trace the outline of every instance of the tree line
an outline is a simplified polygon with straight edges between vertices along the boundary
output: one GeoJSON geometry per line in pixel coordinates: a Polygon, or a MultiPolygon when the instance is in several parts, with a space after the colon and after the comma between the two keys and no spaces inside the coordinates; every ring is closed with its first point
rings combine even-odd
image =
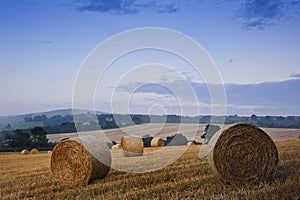
{"type": "MultiPolygon", "coordinates": [[[[98,123],[102,129],[106,129],[145,123],[209,123],[213,117],[209,115],[192,117],[175,115],[153,115],[131,114],[103,114],[99,115],[85,114],[81,114],[79,115],[75,115],[78,124],[82,123],[83,125],[94,122],[98,123]]],[[[245,116],[231,115],[223,117],[224,116],[214,116],[214,121],[227,124],[240,123],[249,123],[254,124],[261,127],[278,128],[300,128],[300,116],[258,116],[254,114],[250,116],[245,116]]],[[[25,117],[23,121],[31,122],[29,121],[43,122],[43,127],[48,127],[60,125],[68,125],[62,123],[73,123],[75,118],[71,115],[62,116],[58,115],[53,116],[49,118],[45,115],[39,115],[34,117],[25,117]]]]}
{"type": "MultiPolygon", "coordinates": [[[[48,134],[77,132],[77,130],[84,131],[89,131],[103,129],[109,129],[139,124],[150,123],[203,123],[207,124],[211,123],[212,116],[201,116],[193,117],[174,115],[156,115],[120,114],[114,114],[116,115],[108,114],[95,115],[89,114],[74,115],[76,116],[68,115],[64,116],[56,115],[48,118],[46,115],[30,116],[24,116],[24,122],[40,122],[39,125],[33,125],[43,127],[48,134]],[[76,119],[76,124],[74,123],[74,119],[76,119]]],[[[221,123],[229,124],[238,123],[248,123],[256,125],[260,127],[277,128],[300,128],[300,116],[289,116],[285,117],[281,116],[259,116],[253,115],[249,117],[246,116],[230,115],[225,117],[219,116],[214,118],[214,124],[221,123]]],[[[10,124],[7,124],[5,131],[0,132],[0,138],[9,131],[13,131],[14,130],[10,124]]],[[[26,132],[31,131],[25,129],[26,132]]]]}
{"type": "Polygon", "coordinates": [[[25,148],[29,149],[31,148],[46,149],[53,147],[54,144],[49,143],[47,137],[47,132],[41,127],[36,127],[26,131],[19,129],[9,132],[5,133],[2,140],[1,146],[1,150],[7,151],[8,150],[14,150],[18,151],[21,149],[25,148]]]}
{"type": "MultiPolygon", "coordinates": [[[[89,113],[85,114],[81,114],[73,116],[69,115],[63,116],[57,115],[50,117],[45,116],[47,115],[27,116],[24,117],[24,122],[28,123],[33,122],[39,122],[42,124],[40,127],[14,130],[11,125],[7,124],[5,130],[0,132],[0,146],[5,147],[23,147],[27,146],[43,147],[49,145],[46,141],[46,135],[48,134],[77,132],[77,130],[84,131],[89,131],[103,129],[109,129],[139,124],[150,123],[204,123],[208,124],[211,122],[212,116],[201,116],[193,117],[174,115],[161,115],[115,114],[103,114],[95,115],[89,113]],[[76,117],[76,126],[74,120],[76,117]]],[[[215,123],[220,123],[224,122],[225,124],[242,123],[248,123],[256,125],[260,127],[277,128],[300,128],[300,116],[289,116],[285,117],[281,116],[255,116],[257,115],[247,116],[230,115],[225,117],[219,116],[214,118],[215,123]]]]}

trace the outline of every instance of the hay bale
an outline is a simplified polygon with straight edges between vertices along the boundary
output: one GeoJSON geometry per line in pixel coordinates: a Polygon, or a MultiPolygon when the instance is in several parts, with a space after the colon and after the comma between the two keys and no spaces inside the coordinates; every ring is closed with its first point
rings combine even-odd
{"type": "Polygon", "coordinates": [[[32,149],[30,153],[33,154],[39,154],[39,153],[38,149],[34,148],[35,149],[32,149]]]}
{"type": "Polygon", "coordinates": [[[29,150],[25,149],[21,151],[21,155],[26,155],[30,154],[29,150]]]}
{"type": "Polygon", "coordinates": [[[50,150],[48,150],[47,153],[50,154],[53,152],[50,150]]]}
{"type": "Polygon", "coordinates": [[[191,141],[187,143],[187,147],[188,146],[196,145],[196,142],[195,141],[191,141]]]}
{"type": "Polygon", "coordinates": [[[164,145],[164,140],[162,138],[158,138],[156,137],[152,139],[151,142],[151,147],[163,147],[164,145]]]}
{"type": "Polygon", "coordinates": [[[87,184],[91,181],[98,179],[104,178],[110,170],[111,160],[111,155],[107,145],[103,142],[92,137],[85,137],[69,139],[62,141],[56,145],[52,152],[50,165],[52,176],[58,181],[65,184],[87,184]]]}
{"type": "Polygon", "coordinates": [[[122,146],[120,144],[116,144],[112,146],[112,150],[117,149],[122,149],[122,146]]]}
{"type": "Polygon", "coordinates": [[[142,138],[131,136],[122,136],[121,141],[121,145],[123,149],[123,155],[126,157],[138,156],[142,156],[143,154],[143,147],[144,147],[142,138]]]}
{"type": "Polygon", "coordinates": [[[264,131],[253,125],[249,124],[238,124],[228,128],[221,133],[209,155],[209,160],[213,170],[223,182],[232,185],[240,185],[251,184],[269,180],[276,169],[278,162],[278,151],[273,141],[264,131]]]}

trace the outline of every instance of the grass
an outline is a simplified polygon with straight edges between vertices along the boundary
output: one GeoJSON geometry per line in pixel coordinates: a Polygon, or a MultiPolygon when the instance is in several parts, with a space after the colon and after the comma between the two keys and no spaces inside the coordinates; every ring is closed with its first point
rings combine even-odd
{"type": "Polygon", "coordinates": [[[24,156],[17,154],[0,155],[0,183],[1,187],[0,192],[0,199],[107,199],[209,199],[300,199],[300,140],[292,140],[290,141],[281,141],[276,143],[280,156],[280,163],[278,169],[271,182],[267,182],[254,186],[246,186],[238,188],[234,188],[223,184],[214,176],[206,159],[199,159],[198,154],[200,146],[192,146],[175,162],[167,167],[157,171],[139,174],[135,174],[122,172],[112,169],[105,179],[95,181],[86,186],[81,185],[73,186],[66,186],[58,184],[52,179],[49,166],[50,158],[49,154],[28,155],[24,156]]]}

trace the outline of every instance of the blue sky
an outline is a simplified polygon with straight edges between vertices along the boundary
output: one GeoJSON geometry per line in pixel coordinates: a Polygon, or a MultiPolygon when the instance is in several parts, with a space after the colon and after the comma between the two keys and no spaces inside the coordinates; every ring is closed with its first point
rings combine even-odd
{"type": "MultiPolygon", "coordinates": [[[[27,113],[72,107],[73,86],[77,73],[82,63],[93,49],[101,42],[113,35],[129,29],[147,27],[162,27],[176,30],[192,38],[204,47],[217,66],[225,85],[227,100],[227,114],[249,115],[253,114],[264,115],[300,115],[300,96],[299,92],[300,84],[300,0],[216,0],[212,1],[204,0],[161,1],[157,0],[55,0],[51,1],[39,0],[0,0],[0,56],[0,89],[1,93],[0,104],[0,115],[5,115],[27,113]]],[[[139,112],[146,113],[153,108],[152,112],[178,113],[178,104],[170,106],[171,102],[177,102],[169,92],[161,92],[159,88],[150,86],[139,90],[132,98],[130,103],[132,112],[139,112]],[[158,106],[156,111],[155,105],[169,105],[163,109],[158,106]]],[[[124,65],[136,64],[134,59],[141,56],[137,53],[136,57],[132,56],[119,61],[111,70],[110,75],[114,78],[108,78],[102,90],[97,92],[96,98],[97,110],[110,111],[109,101],[111,89],[113,85],[125,71],[130,69],[124,65]]],[[[197,94],[201,108],[198,114],[208,114],[210,110],[210,102],[204,84],[198,81],[199,77],[194,77],[190,71],[178,62],[174,68],[186,74],[197,94]]],[[[160,58],[158,52],[144,52],[139,64],[160,58]]],[[[179,83],[180,78],[167,83],[175,85],[179,83]]],[[[128,83],[123,83],[122,88],[128,88],[128,83]]],[[[137,78],[130,81],[142,82],[137,78]]],[[[167,63],[174,66],[176,61],[167,63]]],[[[166,62],[168,55],[162,59],[166,62]]]]}

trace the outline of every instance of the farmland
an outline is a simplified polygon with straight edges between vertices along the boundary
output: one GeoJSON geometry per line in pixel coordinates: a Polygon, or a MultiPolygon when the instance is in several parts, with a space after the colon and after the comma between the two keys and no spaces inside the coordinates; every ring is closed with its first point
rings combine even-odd
{"type": "MultiPolygon", "coordinates": [[[[132,135],[143,136],[147,134],[165,139],[166,137],[179,132],[186,136],[190,140],[194,139],[200,141],[200,137],[204,132],[206,124],[200,124],[195,126],[195,124],[181,123],[182,124],[176,123],[151,123],[147,124],[132,126],[124,127],[121,129],[115,129],[103,130],[104,134],[107,136],[110,141],[115,141],[120,142],[120,139],[123,135],[128,134],[132,135]]],[[[283,140],[292,140],[297,139],[300,134],[300,129],[276,128],[262,128],[272,139],[276,141],[283,140]]],[[[54,134],[50,134],[47,136],[50,142],[58,142],[64,138],[69,138],[78,137],[78,135],[82,135],[95,134],[99,133],[99,131],[90,131],[88,132],[74,133],[54,134]]],[[[229,126],[230,125],[225,125],[225,128],[229,126]]]]}
{"type": "MultiPolygon", "coordinates": [[[[137,168],[139,164],[147,162],[146,156],[157,149],[145,149],[146,155],[141,157],[131,158],[126,158],[122,156],[121,150],[112,150],[113,161],[111,170],[105,178],[101,180],[96,180],[87,185],[82,185],[68,186],[57,183],[51,176],[49,165],[50,161],[50,155],[46,153],[35,155],[28,155],[24,156],[17,154],[0,155],[0,182],[1,188],[0,195],[0,199],[300,199],[300,140],[290,140],[286,141],[276,141],[276,145],[279,151],[280,161],[278,168],[271,182],[265,182],[258,185],[235,188],[222,184],[212,172],[206,158],[199,159],[198,154],[202,145],[190,146],[184,154],[172,164],[156,171],[135,174],[116,170],[118,168],[137,168]]],[[[171,154],[176,152],[185,147],[164,147],[165,154],[171,154]]]]}

